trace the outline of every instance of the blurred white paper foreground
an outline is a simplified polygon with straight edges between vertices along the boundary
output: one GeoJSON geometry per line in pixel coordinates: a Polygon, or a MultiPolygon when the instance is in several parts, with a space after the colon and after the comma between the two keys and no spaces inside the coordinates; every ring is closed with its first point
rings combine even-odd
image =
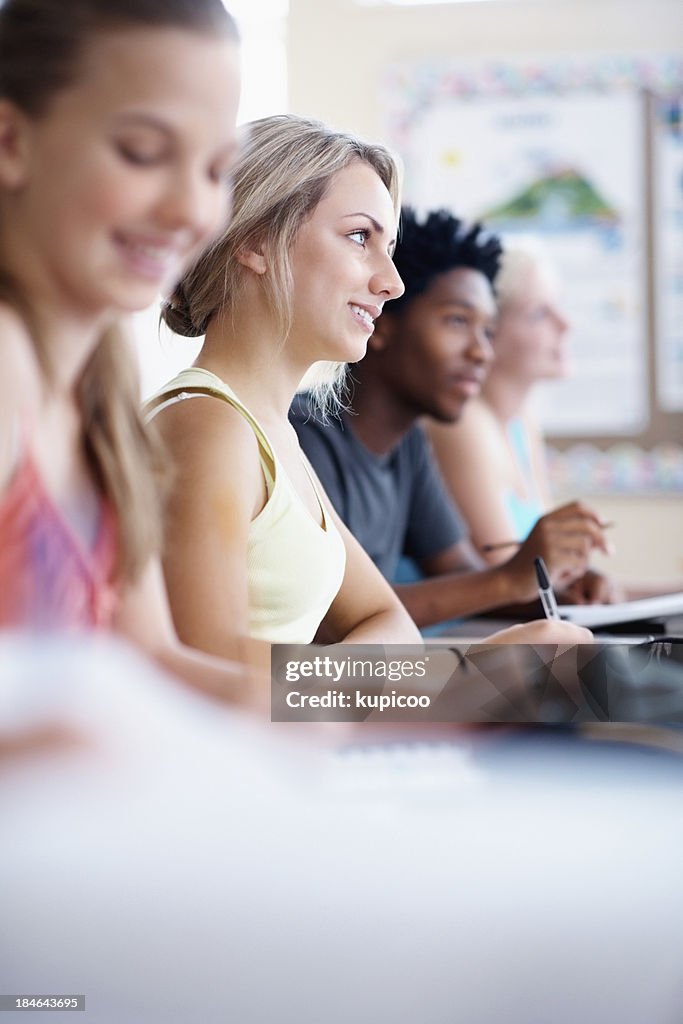
{"type": "MultiPolygon", "coordinates": [[[[85,993],[86,1012],[59,1014],[75,1024],[348,1024],[349,1020],[377,1024],[536,1024],[672,1023],[683,1019],[683,887],[679,882],[683,835],[683,760],[671,751],[590,741],[552,729],[453,730],[440,741],[383,730],[383,737],[333,754],[298,729],[260,725],[199,698],[166,680],[121,645],[102,641],[83,644],[18,639],[0,642],[0,741],[57,722],[84,740],[11,755],[8,741],[0,765],[0,990],[4,993],[85,993]]],[[[24,1014],[8,1012],[1,1024],[27,1020],[24,1014]]]]}

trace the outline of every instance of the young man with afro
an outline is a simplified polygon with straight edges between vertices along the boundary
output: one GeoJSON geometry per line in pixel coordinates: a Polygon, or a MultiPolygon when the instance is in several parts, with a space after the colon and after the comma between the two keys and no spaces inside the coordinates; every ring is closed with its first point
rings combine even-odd
{"type": "Polygon", "coordinates": [[[496,306],[493,288],[502,250],[499,240],[476,225],[466,225],[445,210],[430,212],[421,223],[413,210],[404,207],[395,261],[406,288],[402,297],[390,303],[376,321],[365,358],[351,368],[350,406],[325,418],[307,395],[298,396],[289,414],[305,452],[337,511],[396,591],[421,629],[450,619],[535,600],[538,591],[533,563],[536,554],[545,558],[554,586],[563,586],[588,573],[592,600],[604,598],[603,577],[586,568],[590,550],[606,548],[598,516],[583,505],[572,503],[543,516],[513,556],[502,565],[488,567],[468,539],[463,522],[445,488],[419,420],[426,415],[442,422],[456,422],[467,400],[478,393],[495,351],[496,306]],[[407,583],[396,583],[399,564],[405,555],[417,565],[419,578],[407,583]]]}

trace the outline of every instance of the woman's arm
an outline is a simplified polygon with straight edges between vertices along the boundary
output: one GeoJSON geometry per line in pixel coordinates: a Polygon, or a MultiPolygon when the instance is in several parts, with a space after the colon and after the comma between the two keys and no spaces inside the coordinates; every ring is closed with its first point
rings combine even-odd
{"type": "MultiPolygon", "coordinates": [[[[472,401],[464,410],[461,420],[455,424],[439,424],[429,421],[425,423],[441,471],[449,491],[468,524],[472,541],[479,552],[486,545],[515,539],[515,526],[507,510],[504,499],[506,452],[502,450],[499,432],[491,414],[481,402],[472,401]]],[[[492,565],[506,561],[514,551],[513,547],[483,553],[483,557],[492,565]]]]}
{"type": "Polygon", "coordinates": [[[228,404],[205,396],[180,401],[159,413],[155,420],[169,449],[172,478],[166,513],[163,570],[173,623],[182,643],[223,658],[240,659],[264,668],[269,664],[270,644],[250,639],[247,564],[248,533],[251,521],[268,499],[255,437],[246,420],[228,404]]]}
{"type": "Polygon", "coordinates": [[[212,697],[269,715],[270,711],[270,658],[268,645],[259,645],[263,655],[235,642],[235,660],[228,660],[207,654],[181,643],[176,633],[171,616],[159,561],[153,558],[138,583],[125,589],[115,620],[115,629],[129,639],[162,667],[193,687],[212,697]]]}
{"type": "Polygon", "coordinates": [[[554,503],[551,492],[545,442],[543,434],[537,421],[532,415],[525,413],[523,420],[529,447],[529,452],[533,484],[540,501],[544,509],[550,509],[554,503]]]}
{"type": "MultiPolygon", "coordinates": [[[[326,640],[340,642],[396,644],[422,643],[419,631],[390,586],[340,520],[335,518],[347,546],[347,569],[342,587],[323,624],[326,640]]],[[[561,621],[539,620],[509,627],[482,640],[481,644],[575,644],[592,642],[592,634],[586,629],[561,621]]]]}
{"type": "MultiPolygon", "coordinates": [[[[321,625],[321,638],[329,642],[392,644],[421,643],[421,636],[415,624],[389,584],[334,510],[330,502],[326,500],[326,514],[333,519],[344,541],[346,552],[346,567],[342,585],[321,625]]],[[[318,480],[318,489],[324,494],[322,486],[318,480]]]]}

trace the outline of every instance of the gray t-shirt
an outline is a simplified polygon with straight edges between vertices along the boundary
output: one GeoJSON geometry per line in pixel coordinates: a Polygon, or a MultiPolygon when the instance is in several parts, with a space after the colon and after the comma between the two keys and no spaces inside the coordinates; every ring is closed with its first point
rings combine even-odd
{"type": "Polygon", "coordinates": [[[332,416],[323,424],[306,395],[296,397],[290,412],[290,418],[297,432],[301,446],[319,477],[336,511],[387,579],[394,581],[400,557],[407,556],[419,564],[466,538],[466,529],[454,504],[448,495],[423,430],[415,424],[392,452],[386,455],[377,455],[369,451],[355,436],[352,429],[353,415],[332,416]]]}

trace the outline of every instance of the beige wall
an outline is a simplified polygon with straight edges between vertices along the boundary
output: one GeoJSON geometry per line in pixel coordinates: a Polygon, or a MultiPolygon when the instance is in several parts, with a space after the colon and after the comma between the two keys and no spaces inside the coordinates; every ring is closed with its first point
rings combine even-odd
{"type": "Polygon", "coordinates": [[[592,560],[594,565],[625,580],[656,584],[675,585],[676,589],[683,589],[683,501],[680,497],[659,495],[645,497],[620,495],[611,497],[599,496],[586,499],[601,515],[605,521],[615,524],[609,531],[609,538],[615,549],[612,557],[595,556],[592,560]]]}
{"type": "Polygon", "coordinates": [[[392,61],[430,57],[503,57],[515,54],[540,56],[561,53],[678,52],[683,42],[683,5],[677,0],[513,0],[418,7],[361,7],[348,0],[290,0],[288,39],[289,102],[291,111],[321,118],[337,126],[381,139],[384,124],[377,91],[383,68],[392,61]]]}

